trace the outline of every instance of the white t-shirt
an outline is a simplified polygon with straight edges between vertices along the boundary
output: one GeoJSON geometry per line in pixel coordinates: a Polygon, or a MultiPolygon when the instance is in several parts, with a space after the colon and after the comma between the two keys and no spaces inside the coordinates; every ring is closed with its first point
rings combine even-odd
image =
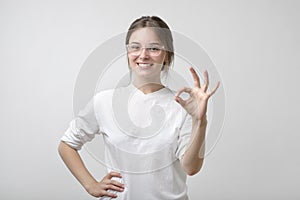
{"type": "Polygon", "coordinates": [[[174,99],[174,92],[167,88],[163,88],[153,93],[145,94],[130,83],[130,86],[98,92],[83,110],[81,110],[76,118],[72,120],[69,127],[61,139],[73,148],[79,150],[87,142],[92,140],[97,133],[103,136],[104,146],[105,163],[108,171],[119,171],[122,175],[122,181],[125,185],[125,191],[117,193],[117,200],[137,200],[141,199],[146,200],[188,200],[187,196],[186,175],[181,166],[180,159],[184,153],[190,138],[192,123],[191,117],[186,112],[174,99]]]}

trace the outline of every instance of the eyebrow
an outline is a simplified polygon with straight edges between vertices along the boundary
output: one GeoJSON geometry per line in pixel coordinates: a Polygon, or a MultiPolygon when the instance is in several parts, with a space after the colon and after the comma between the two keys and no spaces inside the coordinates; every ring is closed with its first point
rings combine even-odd
{"type": "MultiPolygon", "coordinates": [[[[148,43],[149,46],[149,44],[152,45],[162,45],[160,43],[156,42],[151,42],[153,43],[148,43]]],[[[132,43],[137,44],[142,44],[138,42],[131,42],[132,45],[132,43]]]]}

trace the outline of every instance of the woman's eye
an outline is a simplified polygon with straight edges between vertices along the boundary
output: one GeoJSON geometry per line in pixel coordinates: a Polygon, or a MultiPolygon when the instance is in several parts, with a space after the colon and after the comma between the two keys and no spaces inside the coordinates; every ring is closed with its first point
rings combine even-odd
{"type": "Polygon", "coordinates": [[[150,47],[149,50],[152,51],[158,51],[160,49],[157,47],[150,47]]]}
{"type": "Polygon", "coordinates": [[[133,50],[139,50],[140,48],[140,46],[136,45],[132,45],[130,48],[133,50]]]}

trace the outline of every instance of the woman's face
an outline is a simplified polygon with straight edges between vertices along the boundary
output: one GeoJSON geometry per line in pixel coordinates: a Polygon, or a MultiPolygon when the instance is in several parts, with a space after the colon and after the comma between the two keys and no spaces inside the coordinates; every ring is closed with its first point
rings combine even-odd
{"type": "Polygon", "coordinates": [[[161,68],[166,56],[166,51],[162,50],[163,46],[160,40],[152,28],[141,28],[134,31],[130,37],[128,47],[127,45],[128,54],[128,58],[130,67],[136,75],[140,78],[150,79],[155,80],[160,79],[161,68]]]}

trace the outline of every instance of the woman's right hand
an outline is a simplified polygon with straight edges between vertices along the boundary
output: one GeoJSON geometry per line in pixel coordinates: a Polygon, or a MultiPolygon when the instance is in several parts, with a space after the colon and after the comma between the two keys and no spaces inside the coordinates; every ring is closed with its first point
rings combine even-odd
{"type": "Polygon", "coordinates": [[[122,178],[121,174],[117,172],[109,172],[100,182],[96,182],[92,184],[86,189],[89,194],[95,197],[105,197],[103,196],[115,198],[118,196],[112,192],[114,191],[121,192],[125,191],[124,190],[124,184],[121,183],[112,179],[113,177],[122,178]]]}

